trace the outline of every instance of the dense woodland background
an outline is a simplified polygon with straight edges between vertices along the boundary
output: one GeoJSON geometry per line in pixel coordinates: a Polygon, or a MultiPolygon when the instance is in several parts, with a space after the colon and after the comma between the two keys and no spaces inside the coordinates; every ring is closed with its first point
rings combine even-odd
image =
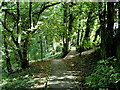
{"type": "MultiPolygon", "coordinates": [[[[100,87],[98,86],[104,87],[108,86],[113,85],[113,87],[118,87],[117,85],[120,81],[120,2],[2,2],[1,7],[2,11],[0,21],[2,25],[1,29],[2,35],[2,45],[1,49],[2,59],[2,70],[3,82],[8,82],[11,75],[22,72],[23,71],[30,67],[30,63],[44,60],[47,58],[55,57],[59,57],[64,58],[68,54],[72,47],[76,48],[77,52],[82,53],[80,52],[84,51],[95,48],[95,47],[99,47],[98,53],[100,52],[99,56],[101,56],[101,61],[95,60],[100,62],[97,69],[96,67],[96,72],[91,72],[91,75],[87,79],[87,84],[91,87],[100,87]],[[106,77],[101,80],[101,84],[97,85],[96,80],[102,72],[106,77]]],[[[1,83],[1,85],[6,85],[3,83],[1,83]]]]}

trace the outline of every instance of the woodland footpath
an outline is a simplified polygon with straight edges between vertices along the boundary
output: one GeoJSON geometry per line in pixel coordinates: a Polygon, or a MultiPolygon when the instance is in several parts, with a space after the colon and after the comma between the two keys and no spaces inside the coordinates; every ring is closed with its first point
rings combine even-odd
{"type": "Polygon", "coordinates": [[[90,89],[95,88],[105,88],[109,89],[114,88],[117,90],[119,90],[120,86],[120,4],[118,0],[115,0],[115,2],[104,2],[100,0],[100,2],[21,2],[19,0],[16,2],[6,2],[2,1],[0,4],[0,39],[0,56],[1,54],[0,63],[0,67],[2,68],[1,73],[2,78],[0,84],[3,90],[25,89],[50,88],[56,89],[57,88],[86,88],[90,89]]]}

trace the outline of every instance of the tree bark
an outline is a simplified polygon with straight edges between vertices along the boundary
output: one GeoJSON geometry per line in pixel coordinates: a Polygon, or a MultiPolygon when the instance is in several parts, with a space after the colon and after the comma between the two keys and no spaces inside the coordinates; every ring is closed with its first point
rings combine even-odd
{"type": "Polygon", "coordinates": [[[42,39],[42,37],[40,35],[40,42],[41,54],[41,60],[43,60],[43,47],[42,42],[43,44],[42,39]]]}
{"type": "Polygon", "coordinates": [[[30,2],[29,5],[29,17],[30,21],[29,19],[30,24],[29,24],[31,29],[32,25],[32,2],[30,2]]]}
{"type": "Polygon", "coordinates": [[[101,35],[101,55],[103,59],[105,59],[106,51],[106,50],[105,47],[106,49],[105,43],[105,39],[106,33],[105,28],[106,30],[106,18],[105,20],[106,16],[106,3],[99,2],[99,19],[101,27],[101,31],[100,29],[101,33],[100,31],[101,35]],[[103,11],[101,7],[105,8],[103,9],[103,11]],[[103,6],[103,4],[104,4],[104,5],[103,6]]]}
{"type": "Polygon", "coordinates": [[[72,10],[70,10],[73,6],[73,2],[69,2],[71,3],[64,3],[63,7],[64,9],[64,21],[65,31],[63,33],[63,57],[67,55],[69,50],[69,47],[71,39],[72,28],[72,24],[74,19],[72,10]],[[69,8],[68,9],[68,7],[69,7],[69,8]]]}
{"type": "Polygon", "coordinates": [[[69,17],[69,19],[68,24],[69,22],[68,27],[68,44],[71,40],[70,41],[71,38],[72,28],[72,24],[74,19],[72,10],[71,11],[70,9],[72,9],[73,6],[73,2],[70,2],[69,4],[70,10],[69,8],[69,14],[70,12],[69,17]]]}
{"type": "Polygon", "coordinates": [[[79,46],[80,38],[80,29],[78,29],[77,32],[77,48],[79,46]]]}
{"type": "Polygon", "coordinates": [[[95,37],[93,41],[94,43],[96,41],[97,37],[100,33],[100,31],[102,27],[101,25],[98,30],[96,32],[95,37]]]}
{"type": "Polygon", "coordinates": [[[88,18],[86,24],[86,26],[85,37],[84,37],[87,41],[89,36],[90,31],[90,27],[91,17],[92,12],[90,11],[88,14],[88,18]]]}
{"type": "MultiPolygon", "coordinates": [[[[9,74],[13,73],[12,66],[10,61],[10,57],[8,49],[7,36],[5,35],[5,31],[3,37],[4,35],[3,39],[4,37],[4,44],[6,57],[6,64],[7,70],[9,74]]],[[[9,31],[7,28],[6,24],[7,22],[7,13],[5,13],[4,22],[4,24],[3,24],[6,30],[7,29],[9,31]]]]}
{"type": "Polygon", "coordinates": [[[10,60],[10,58],[8,48],[7,37],[4,33],[4,44],[6,57],[6,64],[7,70],[9,74],[13,73],[12,66],[10,60]]]}
{"type": "MultiPolygon", "coordinates": [[[[23,53],[22,54],[23,58],[22,63],[22,67],[23,69],[29,66],[29,63],[27,55],[28,55],[28,46],[30,37],[30,33],[29,32],[25,39],[23,45],[23,53]]],[[[29,28],[31,29],[33,27],[32,22],[32,2],[29,2],[29,28]]]]}
{"type": "Polygon", "coordinates": [[[65,57],[68,53],[68,48],[69,44],[68,43],[68,27],[67,29],[68,24],[67,20],[67,16],[68,12],[67,14],[67,9],[68,5],[67,7],[68,4],[66,3],[65,2],[63,6],[64,10],[64,19],[63,17],[64,21],[64,26],[65,28],[63,34],[63,56],[61,57],[65,57]]]}
{"type": "Polygon", "coordinates": [[[107,2],[107,22],[106,35],[107,33],[106,38],[106,57],[111,57],[115,55],[115,48],[113,44],[113,33],[114,19],[114,3],[112,2],[107,2]]]}
{"type": "Polygon", "coordinates": [[[118,16],[118,27],[114,41],[116,42],[113,44],[117,44],[115,45],[116,47],[116,56],[120,61],[120,5],[119,7],[120,3],[116,3],[118,4],[118,13],[119,11],[118,16]]]}
{"type": "MultiPolygon", "coordinates": [[[[105,17],[106,13],[105,15],[106,11],[105,13],[105,7],[104,9],[104,13],[103,14],[104,18],[102,20],[102,14],[99,13],[100,22],[102,25],[103,31],[101,28],[101,43],[102,55],[104,59],[109,58],[107,57],[111,57],[115,55],[115,47],[113,43],[113,33],[114,19],[114,3],[110,2],[107,2],[107,22],[106,22],[105,17]],[[107,29],[105,24],[106,23],[107,23],[107,29]]],[[[103,6],[106,7],[106,5],[103,6]]]]}
{"type": "MultiPolygon", "coordinates": [[[[27,60],[27,55],[28,51],[27,53],[29,39],[29,35],[25,37],[27,38],[24,39],[24,43],[22,45],[21,42],[21,24],[20,19],[21,21],[20,16],[20,9],[19,2],[17,2],[17,22],[16,20],[17,24],[17,35],[18,33],[17,45],[16,45],[18,48],[18,53],[20,57],[21,63],[21,68],[23,69],[28,67],[29,65],[28,58],[27,60]]],[[[31,13],[30,12],[30,14],[31,14],[31,13]]],[[[31,21],[31,20],[30,19],[30,21],[31,21]]],[[[31,24],[30,23],[30,25],[31,25],[31,24]]]]}

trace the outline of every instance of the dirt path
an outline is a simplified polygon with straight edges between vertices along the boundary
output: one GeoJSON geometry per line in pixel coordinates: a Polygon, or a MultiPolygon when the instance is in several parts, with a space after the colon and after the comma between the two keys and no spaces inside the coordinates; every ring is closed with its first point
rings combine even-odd
{"type": "Polygon", "coordinates": [[[76,52],[75,48],[72,48],[71,50],[65,58],[61,59],[53,59],[51,62],[51,71],[49,77],[48,75],[48,80],[46,85],[48,89],[49,88],[74,88],[87,87],[84,84],[85,77],[87,76],[90,71],[91,73],[91,71],[93,67],[92,65],[94,65],[94,55],[96,54],[90,54],[95,52],[96,51],[92,49],[84,52],[83,51],[80,57],[80,54],[76,52]]]}
{"type": "MultiPolygon", "coordinates": [[[[86,88],[87,86],[85,84],[85,77],[92,71],[99,56],[97,55],[100,55],[96,53],[95,50],[92,49],[87,51],[82,52],[81,55],[74,50],[76,49],[72,49],[65,58],[61,59],[53,59],[49,60],[50,64],[49,62],[50,67],[46,69],[48,70],[47,77],[46,76],[41,78],[39,81],[39,85],[37,82],[36,85],[35,84],[33,88],[49,88],[58,89],[56,88],[62,89],[66,88],[68,89],[75,88],[73,89],[78,88],[76,89],[86,88]]],[[[48,66],[47,62],[45,66],[48,66]]],[[[45,69],[44,67],[43,69],[45,69]]]]}
{"type": "MultiPolygon", "coordinates": [[[[77,86],[75,82],[75,78],[77,77],[72,75],[74,74],[70,71],[69,70],[68,66],[66,65],[63,59],[59,59],[55,59],[51,61],[51,69],[50,76],[48,78],[47,84],[47,88],[76,88],[77,86]]],[[[72,48],[68,55],[64,58],[65,59],[71,58],[72,56],[76,54],[76,52],[74,48],[72,48]]]]}
{"type": "MultiPolygon", "coordinates": [[[[99,57],[100,53],[95,52],[95,50],[89,50],[81,53],[81,57],[79,53],[77,53],[73,48],[68,55],[64,58],[62,59],[52,59],[44,61],[40,61],[32,63],[30,67],[24,71],[20,73],[12,75],[10,81],[4,85],[5,90],[8,88],[7,90],[14,90],[15,87],[15,90],[21,90],[18,88],[25,88],[29,90],[33,89],[34,90],[38,90],[42,88],[42,89],[47,88],[58,89],[62,89],[66,88],[70,90],[72,88],[80,89],[81,90],[84,86],[84,88],[88,86],[85,85],[85,77],[89,75],[94,69],[96,65],[96,62],[101,59],[99,57]],[[18,76],[19,74],[19,78],[18,76]],[[12,87],[13,89],[11,89],[12,87]]],[[[23,90],[25,89],[20,89],[23,90]]]]}
{"type": "Polygon", "coordinates": [[[76,86],[76,84],[74,82],[74,78],[75,78],[72,74],[72,73],[68,71],[68,68],[62,59],[54,59],[53,61],[52,59],[51,67],[52,65],[51,71],[47,84],[47,88],[75,88],[76,86]]]}
{"type": "Polygon", "coordinates": [[[65,59],[72,59],[70,58],[74,57],[80,53],[76,52],[76,48],[74,47],[72,47],[70,51],[64,58],[65,59]]]}

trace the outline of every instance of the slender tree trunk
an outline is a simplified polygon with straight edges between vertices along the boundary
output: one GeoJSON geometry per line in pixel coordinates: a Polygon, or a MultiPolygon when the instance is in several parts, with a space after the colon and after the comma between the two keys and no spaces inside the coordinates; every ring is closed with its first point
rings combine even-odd
{"type": "Polygon", "coordinates": [[[4,44],[6,57],[6,65],[8,73],[12,73],[13,72],[11,63],[10,62],[10,58],[8,48],[7,37],[4,33],[4,44]]]}
{"type": "Polygon", "coordinates": [[[73,19],[74,21],[73,13],[71,9],[72,9],[73,6],[73,2],[70,2],[69,4],[69,8],[70,6],[69,12],[70,14],[69,15],[68,28],[68,50],[69,48],[69,47],[71,39],[72,27],[73,19]]]}
{"type": "Polygon", "coordinates": [[[90,27],[91,17],[92,12],[90,11],[88,14],[88,18],[86,23],[86,27],[85,36],[84,38],[87,40],[88,40],[90,31],[90,27]]]}
{"type": "Polygon", "coordinates": [[[80,37],[80,29],[78,29],[77,34],[77,47],[79,47],[80,37]]]}
{"type": "Polygon", "coordinates": [[[120,3],[117,3],[119,7],[118,7],[118,29],[116,33],[115,40],[114,38],[115,43],[113,43],[117,45],[115,45],[116,49],[116,56],[120,61],[120,6],[119,6],[120,4],[120,3]]]}
{"type": "Polygon", "coordinates": [[[100,26],[98,30],[96,32],[95,37],[93,41],[94,43],[96,41],[97,37],[100,33],[100,31],[102,27],[100,26]]]}
{"type": "MultiPolygon", "coordinates": [[[[12,67],[10,60],[10,57],[8,49],[7,36],[5,35],[5,31],[3,37],[4,35],[3,39],[4,37],[4,44],[6,57],[6,64],[7,70],[9,74],[13,72],[12,67]]],[[[7,13],[5,13],[4,23],[6,27],[7,21],[7,13]]]]}
{"type": "MultiPolygon", "coordinates": [[[[89,44],[88,41],[90,40],[89,35],[90,37],[90,24],[92,20],[93,16],[92,18],[92,11],[90,10],[88,14],[88,18],[86,24],[86,29],[84,38],[83,43],[83,47],[86,43],[89,44]]],[[[83,49],[88,49],[86,48],[82,47],[84,48],[80,47],[83,49]]]]}
{"type": "Polygon", "coordinates": [[[118,19],[118,26],[120,31],[120,3],[118,1],[118,8],[119,6],[118,11],[119,12],[118,19]]]}
{"type": "Polygon", "coordinates": [[[106,3],[104,3],[104,6],[102,2],[99,2],[99,18],[101,26],[101,55],[103,58],[104,60],[106,56],[106,46],[105,43],[106,33],[105,29],[106,31],[106,18],[105,20],[106,16],[106,3]],[[103,11],[101,8],[102,6],[104,9],[103,11]]]}
{"type": "Polygon", "coordinates": [[[42,39],[42,37],[40,35],[40,42],[41,54],[41,60],[43,60],[43,47],[42,42],[43,44],[42,39]]]}
{"type": "Polygon", "coordinates": [[[27,58],[28,52],[28,48],[29,38],[30,37],[26,38],[24,44],[23,43],[23,48],[22,57],[23,55],[22,62],[22,67],[23,69],[28,67],[29,66],[28,57],[27,58]]]}
{"type": "Polygon", "coordinates": [[[16,45],[18,49],[18,51],[17,49],[21,62],[21,68],[22,66],[22,62],[23,58],[22,53],[20,42],[20,15],[19,2],[17,2],[17,17],[16,21],[17,27],[17,34],[18,38],[17,36],[17,41],[16,45]]]}
{"type": "Polygon", "coordinates": [[[48,46],[47,35],[45,35],[45,52],[48,52],[49,51],[48,46]]]}
{"type": "MultiPolygon", "coordinates": [[[[32,20],[32,2],[30,2],[29,5],[29,20],[30,24],[29,22],[30,28],[33,26],[32,23],[33,25],[32,20]]],[[[30,0],[30,1],[31,1],[32,0],[30,0]]]]}
{"type": "Polygon", "coordinates": [[[69,47],[68,40],[68,30],[67,25],[68,27],[67,18],[67,3],[64,3],[63,8],[64,6],[64,23],[65,29],[63,33],[63,56],[61,57],[65,57],[68,53],[68,45],[69,47]]]}
{"type": "MultiPolygon", "coordinates": [[[[82,30],[80,35],[80,24],[79,24],[79,28],[77,32],[77,48],[76,48],[76,51],[80,52],[81,51],[81,48],[80,47],[81,47],[81,41],[82,39],[81,39],[82,37],[81,37],[82,35],[81,35],[82,34],[82,30]]],[[[80,20],[79,20],[80,21],[80,20]]],[[[79,23],[80,23],[80,22],[79,23]]]]}
{"type": "MultiPolygon", "coordinates": [[[[93,42],[95,42],[97,38],[98,35],[100,34],[100,31],[102,33],[102,31],[105,31],[105,24],[107,23],[105,22],[105,13],[106,13],[105,10],[106,9],[106,5],[104,4],[104,7],[102,2],[99,2],[99,5],[98,6],[99,21],[100,21],[100,26],[99,29],[96,31],[95,38],[94,39],[93,42]]],[[[104,33],[104,32],[103,33],[104,33]]],[[[103,40],[102,40],[103,41],[103,40]]]]}

